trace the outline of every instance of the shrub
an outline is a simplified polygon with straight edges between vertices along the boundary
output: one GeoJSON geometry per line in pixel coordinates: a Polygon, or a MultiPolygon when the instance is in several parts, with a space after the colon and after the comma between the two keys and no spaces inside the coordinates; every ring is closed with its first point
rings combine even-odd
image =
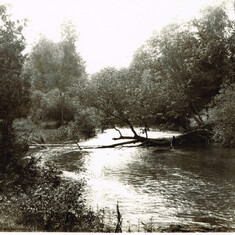
{"type": "Polygon", "coordinates": [[[215,97],[215,106],[212,111],[212,117],[214,125],[213,129],[214,131],[214,137],[215,141],[220,142],[223,146],[230,147],[234,147],[235,145],[235,101],[234,103],[235,97],[235,83],[234,83],[229,86],[221,90],[219,94],[215,97]]]}
{"type": "Polygon", "coordinates": [[[3,224],[0,219],[0,229],[16,231],[18,227],[21,231],[36,231],[59,232],[101,232],[110,231],[109,227],[105,225],[103,220],[104,215],[102,210],[95,212],[88,208],[87,208],[85,199],[82,195],[84,191],[83,188],[84,182],[69,181],[61,178],[61,172],[58,171],[49,164],[47,164],[43,167],[39,167],[34,157],[27,157],[24,160],[20,171],[16,173],[14,178],[10,179],[6,175],[4,184],[8,186],[0,191],[0,208],[2,218],[7,218],[8,221],[3,224]]]}
{"type": "Polygon", "coordinates": [[[80,112],[75,115],[75,120],[68,123],[70,124],[63,126],[62,126],[58,129],[57,136],[57,138],[64,140],[65,139],[69,140],[73,140],[77,142],[81,139],[87,139],[95,136],[95,129],[98,124],[97,117],[93,110],[89,109],[88,110],[84,110],[80,112]]]}
{"type": "Polygon", "coordinates": [[[20,208],[22,212],[22,216],[18,222],[23,224],[27,226],[32,226],[36,227],[39,231],[68,231],[72,232],[79,231],[92,231],[96,229],[101,231],[103,225],[99,224],[99,217],[96,217],[94,212],[88,210],[85,206],[85,202],[81,195],[82,189],[82,184],[80,183],[63,182],[60,186],[56,187],[52,187],[51,185],[41,185],[37,187],[33,193],[25,200],[21,202],[20,208]]]}

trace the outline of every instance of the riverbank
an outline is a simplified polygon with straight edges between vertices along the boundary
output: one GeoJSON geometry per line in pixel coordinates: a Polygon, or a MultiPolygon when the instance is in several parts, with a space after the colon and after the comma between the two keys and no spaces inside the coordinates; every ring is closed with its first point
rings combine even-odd
{"type": "Polygon", "coordinates": [[[27,156],[22,162],[22,167],[19,172],[15,172],[11,175],[2,173],[0,179],[0,232],[34,232],[38,231],[43,232],[113,232],[109,226],[105,225],[103,219],[104,215],[102,210],[98,210],[94,211],[86,205],[86,201],[83,195],[85,182],[81,180],[76,182],[62,177],[62,173],[53,165],[48,162],[41,164],[41,160],[34,157],[37,151],[27,152],[27,156]]]}
{"type": "Polygon", "coordinates": [[[30,143],[49,143],[47,144],[62,143],[66,141],[61,140],[58,135],[58,126],[57,122],[53,121],[46,121],[36,124],[31,121],[32,120],[26,119],[17,119],[14,123],[14,127],[17,133],[22,136],[30,143]]]}

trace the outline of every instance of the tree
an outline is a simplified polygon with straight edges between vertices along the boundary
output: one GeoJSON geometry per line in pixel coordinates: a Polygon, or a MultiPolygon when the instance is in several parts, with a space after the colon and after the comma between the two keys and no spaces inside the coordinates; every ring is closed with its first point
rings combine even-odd
{"type": "MultiPolygon", "coordinates": [[[[109,125],[111,127],[119,131],[120,137],[116,139],[131,139],[131,141],[116,144],[109,146],[102,146],[105,147],[114,147],[123,144],[129,143],[144,142],[142,143],[158,146],[170,146],[172,143],[172,139],[152,139],[148,137],[148,129],[154,122],[156,117],[154,108],[160,106],[153,104],[156,102],[153,83],[149,80],[147,75],[138,82],[129,69],[116,70],[115,68],[106,68],[94,75],[92,79],[90,79],[86,87],[83,91],[79,90],[78,95],[80,102],[89,106],[95,108],[101,112],[104,119],[109,125]],[[132,132],[134,136],[123,136],[121,132],[116,127],[116,125],[123,126],[128,126],[132,132]],[[141,136],[137,132],[135,127],[142,127],[146,137],[141,136]]],[[[177,144],[181,144],[189,136],[185,136],[181,139],[175,138],[178,141],[177,144]]],[[[198,135],[196,133],[190,133],[190,137],[198,135]]],[[[200,131],[201,136],[206,134],[200,131]]]]}
{"type": "Polygon", "coordinates": [[[38,42],[33,48],[30,54],[27,66],[27,70],[30,71],[30,76],[32,79],[32,86],[34,91],[39,90],[45,94],[56,88],[59,92],[60,108],[60,122],[62,126],[64,123],[65,103],[68,107],[70,105],[66,101],[67,97],[68,99],[70,89],[74,83],[83,83],[86,76],[84,63],[80,55],[76,51],[76,41],[77,39],[73,28],[71,23],[63,25],[62,39],[58,44],[44,37],[41,38],[38,42]]]}
{"type": "Polygon", "coordinates": [[[136,76],[140,77],[147,71],[152,80],[155,80],[155,86],[157,86],[159,91],[156,97],[156,104],[158,100],[165,100],[165,108],[162,107],[160,111],[163,115],[162,121],[167,123],[176,123],[186,129],[190,129],[189,122],[190,118],[194,118],[199,128],[205,125],[201,117],[201,111],[207,107],[219,90],[225,80],[231,81],[234,73],[232,69],[234,62],[234,44],[232,41],[233,24],[228,18],[225,11],[221,5],[215,7],[211,7],[205,10],[200,18],[191,21],[181,25],[175,24],[171,24],[162,29],[160,33],[156,34],[139,49],[134,56],[131,66],[136,72],[136,76]]]}
{"type": "Polygon", "coordinates": [[[172,24],[163,29],[160,34],[156,34],[149,40],[146,43],[143,47],[138,50],[134,56],[131,66],[133,70],[138,71],[136,75],[142,77],[147,73],[150,78],[148,79],[152,81],[153,90],[155,90],[154,94],[155,102],[152,102],[152,110],[155,106],[155,112],[158,117],[157,123],[170,125],[173,123],[183,127],[185,130],[189,129],[188,120],[189,113],[186,90],[187,81],[190,75],[190,65],[186,64],[185,61],[190,59],[193,54],[193,49],[192,45],[194,41],[189,31],[185,31],[185,27],[176,24],[172,24]]]}
{"type": "Polygon", "coordinates": [[[16,144],[13,128],[12,126],[15,119],[26,116],[29,105],[29,90],[30,84],[28,78],[21,75],[23,65],[25,58],[23,51],[25,48],[25,42],[22,30],[25,24],[23,23],[12,21],[10,17],[7,13],[7,9],[3,4],[0,7],[0,79],[0,118],[1,138],[0,147],[1,151],[0,156],[0,170],[2,171],[6,170],[8,165],[20,154],[19,148],[20,146],[16,144]]]}
{"type": "Polygon", "coordinates": [[[103,121],[104,123],[108,123],[112,127],[116,125],[126,125],[130,127],[135,136],[137,135],[134,129],[134,125],[146,126],[147,128],[147,121],[145,125],[144,124],[147,119],[147,113],[145,113],[144,102],[149,100],[139,95],[144,93],[143,87],[145,83],[139,83],[134,79],[130,70],[126,69],[117,70],[114,68],[110,68],[108,67],[95,74],[92,78],[87,84],[86,88],[82,91],[79,90],[77,94],[81,102],[86,104],[88,106],[93,107],[97,109],[102,113],[103,121]]]}
{"type": "Polygon", "coordinates": [[[25,42],[24,37],[22,33],[23,25],[19,23],[12,21],[6,11],[6,7],[2,5],[0,7],[0,22],[1,26],[0,31],[0,91],[0,119],[5,122],[8,122],[10,126],[14,119],[26,115],[26,111],[29,103],[28,94],[29,83],[28,79],[21,76],[21,72],[25,57],[22,52],[25,48],[25,42]]]}
{"type": "Polygon", "coordinates": [[[229,41],[230,36],[233,31],[232,23],[229,19],[223,6],[210,7],[205,9],[201,18],[192,20],[192,25],[196,31],[195,36],[198,41],[198,49],[196,54],[195,67],[195,74],[198,74],[191,82],[191,86],[198,89],[198,96],[200,100],[204,100],[203,104],[208,104],[211,100],[218,92],[222,84],[226,78],[228,74],[228,64],[229,56],[231,53],[231,45],[229,41]]]}

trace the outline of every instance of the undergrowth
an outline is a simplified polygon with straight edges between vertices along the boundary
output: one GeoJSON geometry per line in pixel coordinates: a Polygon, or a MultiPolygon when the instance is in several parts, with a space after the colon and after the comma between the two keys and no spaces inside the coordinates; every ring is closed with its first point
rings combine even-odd
{"type": "Polygon", "coordinates": [[[86,201],[82,195],[84,184],[83,182],[74,182],[61,178],[60,172],[50,165],[46,165],[43,167],[39,167],[35,159],[31,157],[24,158],[24,160],[20,170],[11,177],[7,174],[1,173],[0,188],[0,231],[30,231],[57,232],[112,232],[112,229],[104,223],[104,212],[101,210],[95,212],[86,206],[86,201]]]}

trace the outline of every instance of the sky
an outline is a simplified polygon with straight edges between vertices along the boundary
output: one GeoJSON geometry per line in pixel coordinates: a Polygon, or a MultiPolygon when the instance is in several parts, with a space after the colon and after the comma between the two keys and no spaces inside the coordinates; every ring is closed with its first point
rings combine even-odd
{"type": "Polygon", "coordinates": [[[28,46],[28,51],[37,41],[41,33],[49,38],[58,41],[60,34],[60,25],[67,20],[71,20],[76,25],[79,36],[79,40],[77,45],[78,51],[82,57],[86,62],[86,69],[88,73],[92,74],[107,66],[113,66],[117,68],[127,67],[131,61],[133,54],[146,40],[150,38],[154,31],[159,31],[163,26],[173,22],[183,22],[198,14],[199,10],[208,5],[213,5],[223,0],[0,0],[0,4],[11,4],[10,12],[14,19],[28,19],[27,27],[24,32],[28,46]]]}

